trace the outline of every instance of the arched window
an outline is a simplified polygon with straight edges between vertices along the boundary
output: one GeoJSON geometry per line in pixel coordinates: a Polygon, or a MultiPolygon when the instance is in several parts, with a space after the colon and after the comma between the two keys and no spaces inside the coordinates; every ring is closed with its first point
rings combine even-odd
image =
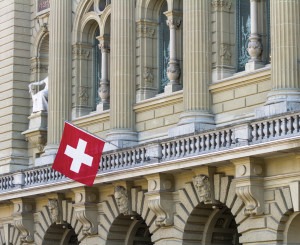
{"type": "Polygon", "coordinates": [[[101,51],[99,48],[99,41],[97,38],[100,34],[99,26],[95,32],[95,33],[93,41],[93,67],[92,71],[93,83],[92,89],[93,103],[93,110],[96,110],[97,105],[101,100],[101,99],[98,92],[100,84],[101,76],[101,51]]]}
{"type": "MultiPolygon", "coordinates": [[[[236,0],[236,36],[236,49],[237,59],[236,70],[237,72],[244,71],[246,63],[250,60],[250,56],[247,50],[248,48],[249,38],[251,34],[251,23],[250,4],[250,0],[236,0]]],[[[268,64],[270,60],[270,0],[263,0],[258,2],[258,17],[257,21],[258,25],[258,33],[261,38],[260,42],[261,42],[263,49],[261,60],[266,64],[268,64]]]]}
{"type": "Polygon", "coordinates": [[[250,35],[251,31],[250,7],[250,1],[248,0],[237,0],[236,12],[237,14],[236,20],[237,24],[237,36],[236,34],[237,42],[237,72],[239,72],[245,70],[245,66],[248,61],[249,61],[250,57],[247,50],[250,35]]]}
{"type": "Polygon", "coordinates": [[[164,12],[168,10],[167,1],[165,1],[162,6],[160,11],[159,20],[159,93],[160,93],[164,92],[164,88],[167,84],[169,81],[167,75],[167,71],[169,59],[170,43],[170,31],[168,25],[166,24],[167,18],[164,14],[164,12]]]}

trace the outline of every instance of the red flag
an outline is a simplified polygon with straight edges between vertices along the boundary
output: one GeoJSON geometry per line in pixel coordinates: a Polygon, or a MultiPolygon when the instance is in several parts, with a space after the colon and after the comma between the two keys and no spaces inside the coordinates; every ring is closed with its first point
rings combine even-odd
{"type": "Polygon", "coordinates": [[[96,176],[98,170],[102,152],[105,142],[94,136],[78,128],[73,125],[66,122],[65,125],[61,142],[54,162],[52,168],[57,171],[70,178],[74,180],[89,186],[92,186],[96,176]]]}

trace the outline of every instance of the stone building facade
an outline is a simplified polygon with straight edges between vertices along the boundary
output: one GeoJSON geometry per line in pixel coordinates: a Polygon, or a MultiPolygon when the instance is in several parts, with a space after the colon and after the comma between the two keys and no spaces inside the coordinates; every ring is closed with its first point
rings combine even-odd
{"type": "Polygon", "coordinates": [[[300,0],[0,0],[0,245],[78,245],[173,245],[202,244],[208,245],[300,244],[300,43],[300,0]],[[71,122],[108,141],[104,151],[93,187],[84,186],[65,177],[51,168],[66,120],[71,122]],[[31,110],[41,96],[48,103],[46,108],[31,110]]]}

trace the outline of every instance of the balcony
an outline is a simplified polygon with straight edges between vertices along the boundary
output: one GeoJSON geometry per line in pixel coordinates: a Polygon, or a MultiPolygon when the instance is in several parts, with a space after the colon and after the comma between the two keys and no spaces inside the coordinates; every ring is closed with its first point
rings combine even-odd
{"type": "MultiPolygon", "coordinates": [[[[253,120],[195,134],[179,137],[153,141],[130,148],[116,150],[108,152],[102,155],[99,170],[95,180],[95,184],[106,183],[122,179],[128,179],[154,173],[188,169],[196,166],[207,165],[213,166],[226,163],[230,160],[241,157],[250,156],[256,156],[260,157],[267,156],[283,151],[287,152],[291,151],[295,151],[300,148],[300,113],[291,112],[291,113],[269,118],[265,118],[257,120],[253,120]]],[[[0,176],[0,194],[3,200],[8,200],[13,197],[21,197],[30,194],[36,194],[42,192],[59,191],[83,185],[73,181],[52,169],[50,164],[46,166],[32,168],[6,174],[0,176]]]]}

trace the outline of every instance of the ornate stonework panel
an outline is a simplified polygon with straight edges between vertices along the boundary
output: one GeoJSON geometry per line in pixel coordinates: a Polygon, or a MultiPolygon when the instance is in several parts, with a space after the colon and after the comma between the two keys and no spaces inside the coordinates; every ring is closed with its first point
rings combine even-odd
{"type": "Polygon", "coordinates": [[[119,208],[120,213],[124,214],[125,215],[129,214],[130,212],[129,198],[127,192],[126,188],[122,186],[116,186],[114,190],[114,196],[116,200],[118,208],[119,208]]]}

